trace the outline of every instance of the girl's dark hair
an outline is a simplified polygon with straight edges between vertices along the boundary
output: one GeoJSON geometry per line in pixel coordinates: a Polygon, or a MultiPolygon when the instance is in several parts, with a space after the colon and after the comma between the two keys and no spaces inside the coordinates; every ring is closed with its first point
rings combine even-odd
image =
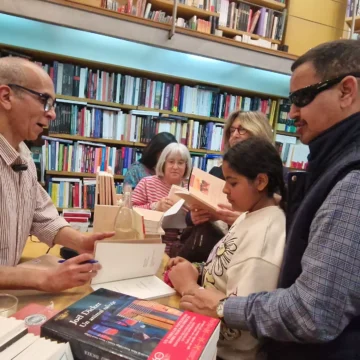
{"type": "Polygon", "coordinates": [[[272,197],[275,193],[279,193],[281,197],[280,207],[285,211],[286,203],[286,193],[283,175],[283,165],[279,154],[273,145],[264,139],[257,137],[251,137],[249,139],[239,142],[227,151],[224,156],[224,161],[227,161],[231,169],[232,169],[239,174],[244,176],[251,180],[255,180],[258,174],[262,173],[267,174],[269,182],[267,188],[268,197],[272,197]]]}
{"type": "Polygon", "coordinates": [[[166,132],[161,132],[154,136],[148,144],[143,150],[141,159],[139,161],[148,168],[151,169],[155,168],[158,159],[157,155],[162,152],[165,147],[171,143],[177,142],[176,138],[170,133],[166,132]]]}

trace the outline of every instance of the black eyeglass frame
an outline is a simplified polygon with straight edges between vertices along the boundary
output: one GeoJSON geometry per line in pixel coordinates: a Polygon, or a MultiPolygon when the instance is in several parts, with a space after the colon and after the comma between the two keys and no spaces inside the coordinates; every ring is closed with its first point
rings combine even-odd
{"type": "Polygon", "coordinates": [[[34,90],[21,86],[17,84],[16,84],[11,83],[6,85],[10,87],[15,87],[25,91],[27,91],[37,96],[43,100],[44,102],[44,110],[45,112],[50,111],[53,107],[55,110],[56,104],[56,99],[53,99],[50,95],[43,93],[38,92],[34,90]],[[51,100],[51,102],[48,101],[51,100]]]}
{"type": "Polygon", "coordinates": [[[292,104],[293,104],[297,107],[301,108],[306,106],[312,102],[316,97],[319,94],[324,91],[329,89],[335,85],[341,82],[344,78],[348,76],[352,76],[360,78],[360,72],[352,72],[354,73],[349,73],[338,76],[338,77],[321,82],[302,88],[293,92],[289,94],[289,98],[292,104]],[[300,99],[296,98],[300,95],[300,99]]]}

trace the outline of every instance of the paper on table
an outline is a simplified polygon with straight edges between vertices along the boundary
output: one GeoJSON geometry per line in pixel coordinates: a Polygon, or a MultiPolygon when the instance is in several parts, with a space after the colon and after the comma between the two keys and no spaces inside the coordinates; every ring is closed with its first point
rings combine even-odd
{"type": "Polygon", "coordinates": [[[142,299],[146,299],[151,300],[163,297],[170,296],[176,293],[176,291],[165,283],[160,279],[154,275],[150,276],[111,282],[95,285],[91,285],[94,291],[100,288],[104,288],[108,290],[119,292],[127,295],[136,297],[142,299]]]}

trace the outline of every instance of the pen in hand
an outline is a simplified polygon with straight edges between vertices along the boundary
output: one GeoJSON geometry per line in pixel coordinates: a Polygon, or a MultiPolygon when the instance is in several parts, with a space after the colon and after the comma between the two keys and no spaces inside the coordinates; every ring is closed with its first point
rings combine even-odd
{"type": "MultiPolygon", "coordinates": [[[[80,263],[81,264],[86,264],[88,263],[93,264],[98,263],[98,261],[93,259],[89,260],[88,260],[84,262],[80,263]]],[[[61,259],[63,260],[59,260],[58,263],[62,263],[66,262],[66,259],[61,259]]]]}

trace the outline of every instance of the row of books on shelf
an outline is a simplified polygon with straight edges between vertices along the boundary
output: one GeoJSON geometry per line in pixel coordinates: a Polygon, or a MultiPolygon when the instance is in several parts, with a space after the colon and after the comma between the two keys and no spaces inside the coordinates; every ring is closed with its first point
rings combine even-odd
{"type": "Polygon", "coordinates": [[[45,170],[56,171],[92,173],[96,173],[98,169],[105,171],[110,165],[115,175],[124,175],[131,164],[138,160],[141,155],[137,148],[127,147],[116,148],[107,146],[101,143],[94,143],[82,141],[75,141],[52,138],[47,138],[42,148],[43,164],[45,170]]]}
{"type": "MultiPolygon", "coordinates": [[[[282,40],[285,25],[286,11],[281,12],[246,2],[239,1],[219,0],[180,0],[179,4],[190,6],[213,13],[213,15],[206,14],[208,21],[199,18],[195,15],[188,19],[182,18],[180,15],[176,20],[176,26],[177,26],[211,34],[214,34],[219,25],[232,29],[239,30],[280,41],[282,40]]],[[[165,9],[158,9],[159,5],[154,7],[151,1],[143,0],[139,0],[134,3],[130,0],[125,4],[120,4],[115,1],[106,1],[102,4],[104,8],[164,23],[172,23],[172,9],[168,7],[165,9]]]]}
{"type": "MultiPolygon", "coordinates": [[[[82,179],[78,178],[56,177],[51,177],[47,184],[47,191],[51,198],[54,204],[58,208],[72,208],[93,209],[95,204],[95,195],[96,179],[92,178],[84,178],[82,179]]],[[[115,187],[116,191],[118,194],[122,193],[122,183],[116,182],[115,187]]],[[[67,220],[73,221],[71,214],[64,214],[67,216],[67,220]]],[[[74,214],[74,218],[78,216],[74,214]]]]}
{"type": "Polygon", "coordinates": [[[292,136],[280,135],[276,135],[276,146],[278,150],[282,160],[284,166],[289,168],[303,170],[307,168],[309,151],[309,147],[303,144],[294,137],[292,136]]]}
{"type": "Polygon", "coordinates": [[[291,106],[291,102],[287,99],[281,99],[279,105],[279,110],[278,119],[277,123],[276,128],[278,131],[283,131],[291,133],[296,133],[296,131],[295,120],[290,119],[289,116],[291,106]]]}
{"type": "Polygon", "coordinates": [[[219,25],[225,27],[246,32],[250,34],[255,34],[267,38],[281,41],[282,39],[285,25],[286,11],[280,12],[262,7],[260,8],[251,4],[238,1],[220,0],[220,8],[219,25]]]}
{"type": "Polygon", "coordinates": [[[180,117],[166,116],[159,116],[159,113],[141,112],[144,114],[136,115],[139,111],[130,111],[130,114],[125,114],[121,111],[110,111],[94,108],[89,108],[84,107],[80,109],[78,105],[62,104],[56,108],[57,115],[56,119],[49,124],[49,134],[65,134],[100,139],[108,139],[124,141],[147,143],[159,132],[170,132],[176,137],[177,141],[192,148],[197,148],[215,151],[221,151],[224,124],[220,123],[195,121],[180,117]]]}
{"type": "Polygon", "coordinates": [[[347,0],[346,17],[352,17],[355,10],[355,16],[360,16],[360,5],[358,1],[356,1],[356,6],[354,5],[354,1],[352,0],[347,0]]]}
{"type": "Polygon", "coordinates": [[[271,105],[275,100],[241,96],[221,92],[219,88],[200,85],[192,87],[184,85],[167,83],[148,79],[104,71],[90,69],[71,64],[65,64],[55,61],[52,65],[39,63],[53,80],[55,88],[57,94],[117,103],[126,105],[139,106],[155,109],[192,114],[210,117],[225,118],[234,110],[255,111],[260,110],[270,115],[271,105]]]}

